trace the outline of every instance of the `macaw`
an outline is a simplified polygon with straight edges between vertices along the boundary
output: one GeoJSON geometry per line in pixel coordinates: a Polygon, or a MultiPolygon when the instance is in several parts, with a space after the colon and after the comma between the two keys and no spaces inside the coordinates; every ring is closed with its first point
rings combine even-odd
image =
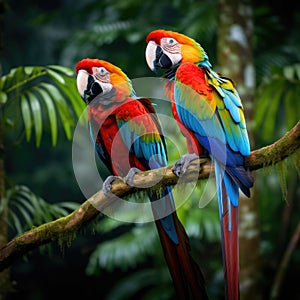
{"type": "Polygon", "coordinates": [[[187,140],[187,147],[189,154],[184,155],[174,166],[174,171],[179,177],[185,172],[191,160],[203,155],[209,155],[213,161],[215,172],[221,228],[222,250],[225,284],[226,299],[233,300],[239,299],[239,258],[238,235],[238,207],[239,187],[246,196],[250,198],[250,189],[253,185],[253,177],[245,165],[245,157],[251,153],[242,104],[234,83],[231,79],[223,77],[214,71],[207,55],[201,45],[191,38],[176,32],[164,30],[154,30],[148,34],[146,41],[147,45],[145,54],[148,66],[153,72],[158,68],[167,70],[163,76],[171,81],[165,84],[167,95],[171,98],[173,114],[187,140]]]}
{"type": "MultiPolygon", "coordinates": [[[[104,60],[86,58],[78,62],[76,66],[77,80],[77,87],[81,96],[88,106],[88,116],[91,133],[96,130],[95,150],[112,175],[107,178],[103,185],[106,194],[110,191],[111,184],[116,178],[125,177],[125,181],[133,187],[133,177],[136,172],[159,168],[167,165],[167,159],[166,146],[161,126],[150,99],[136,97],[131,82],[125,73],[118,67],[104,60]]],[[[160,195],[156,192],[147,191],[151,204],[156,226],[178,299],[189,299],[191,294],[196,299],[207,299],[203,276],[198,266],[191,256],[191,251],[188,237],[183,226],[177,216],[171,189],[168,185],[160,191],[160,195]],[[160,206],[155,206],[155,201],[162,198],[163,200],[160,206]]]]}

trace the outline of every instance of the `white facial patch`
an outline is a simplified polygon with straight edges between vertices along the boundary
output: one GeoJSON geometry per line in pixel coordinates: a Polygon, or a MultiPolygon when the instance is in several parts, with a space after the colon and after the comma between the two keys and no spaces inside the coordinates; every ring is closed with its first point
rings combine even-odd
{"type": "Polygon", "coordinates": [[[181,51],[181,44],[177,42],[174,38],[162,38],[161,41],[161,47],[166,55],[168,56],[171,61],[173,65],[175,65],[180,62],[182,58],[181,51]]]}

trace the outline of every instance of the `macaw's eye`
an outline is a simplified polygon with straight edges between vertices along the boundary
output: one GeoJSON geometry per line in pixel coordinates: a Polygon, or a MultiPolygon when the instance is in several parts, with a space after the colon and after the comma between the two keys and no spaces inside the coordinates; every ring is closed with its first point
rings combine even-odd
{"type": "Polygon", "coordinates": [[[173,38],[167,38],[167,44],[171,46],[175,45],[176,44],[176,40],[173,38]]]}
{"type": "Polygon", "coordinates": [[[104,67],[100,67],[98,70],[98,72],[102,75],[104,75],[108,73],[108,72],[104,67]]]}

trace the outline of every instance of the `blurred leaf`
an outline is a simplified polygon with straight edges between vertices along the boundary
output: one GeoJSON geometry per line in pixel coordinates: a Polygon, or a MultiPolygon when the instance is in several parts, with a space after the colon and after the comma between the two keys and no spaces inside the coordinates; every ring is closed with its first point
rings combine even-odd
{"type": "Polygon", "coordinates": [[[4,104],[5,102],[6,104],[7,98],[7,94],[5,92],[1,91],[0,92],[0,103],[4,104]]]}
{"type": "Polygon", "coordinates": [[[288,129],[290,129],[294,126],[296,121],[300,119],[300,107],[299,103],[300,101],[295,101],[295,97],[297,92],[300,92],[300,83],[299,85],[296,92],[293,88],[287,88],[284,101],[284,107],[286,114],[286,125],[288,129]]]}
{"type": "Polygon", "coordinates": [[[172,299],[171,278],[166,267],[163,269],[159,268],[156,269],[146,269],[136,272],[117,282],[113,288],[105,299],[106,300],[117,300],[134,299],[140,290],[146,290],[138,299],[172,299]]]}
{"type": "Polygon", "coordinates": [[[285,82],[280,80],[277,80],[276,85],[276,89],[273,88],[273,92],[269,95],[271,103],[266,109],[264,117],[264,121],[262,125],[262,135],[265,139],[269,139],[272,136],[275,129],[275,126],[277,118],[277,113],[279,109],[280,100],[285,87],[285,82]]]}
{"type": "Polygon", "coordinates": [[[287,174],[287,160],[283,160],[275,165],[278,176],[283,198],[286,200],[287,200],[287,192],[288,194],[287,187],[287,178],[286,180],[287,174]]]}
{"type": "Polygon", "coordinates": [[[33,118],[33,124],[35,128],[36,142],[36,146],[39,147],[40,145],[42,134],[42,114],[41,107],[39,101],[36,96],[36,95],[30,92],[27,93],[28,97],[28,100],[30,105],[33,118]]]}
{"type": "Polygon", "coordinates": [[[8,201],[9,211],[8,215],[9,221],[10,226],[15,230],[18,235],[29,229],[33,226],[37,226],[42,224],[56,219],[69,214],[71,210],[77,209],[79,205],[78,203],[70,202],[65,202],[50,204],[43,199],[33,193],[29,188],[25,186],[19,185],[7,190],[6,197],[8,201]]]}
{"type": "Polygon", "coordinates": [[[21,224],[20,219],[17,215],[13,210],[10,210],[8,216],[9,217],[8,222],[9,225],[14,228],[17,233],[17,235],[21,234],[23,231],[23,226],[21,224]]]}
{"type": "Polygon", "coordinates": [[[39,95],[40,93],[41,98],[44,102],[46,105],[49,120],[50,124],[51,133],[52,141],[52,145],[56,145],[57,139],[58,128],[57,123],[57,118],[56,114],[55,107],[51,98],[49,94],[44,90],[40,88],[36,87],[35,86],[35,90],[39,95]]]}
{"type": "Polygon", "coordinates": [[[80,117],[83,111],[86,107],[85,103],[80,96],[77,90],[76,83],[74,79],[72,78],[65,77],[65,84],[61,84],[59,81],[55,81],[58,87],[63,93],[66,97],[71,103],[75,113],[78,118],[80,117]]]}
{"type": "Polygon", "coordinates": [[[291,80],[294,78],[295,71],[294,66],[287,66],[283,68],[283,74],[286,79],[291,80]]]}
{"type": "Polygon", "coordinates": [[[29,141],[31,136],[32,122],[31,112],[30,109],[27,98],[25,95],[22,95],[21,98],[20,103],[21,101],[21,108],[24,124],[25,129],[25,133],[27,141],[29,141]]]}
{"type": "Polygon", "coordinates": [[[300,63],[296,64],[295,65],[295,73],[296,71],[297,79],[299,79],[300,81],[300,63]]]}
{"type": "Polygon", "coordinates": [[[70,139],[72,135],[72,128],[76,125],[75,121],[79,117],[83,110],[84,104],[79,95],[76,86],[76,80],[70,76],[75,75],[71,69],[61,66],[50,65],[45,67],[37,66],[29,66],[23,67],[21,66],[11,70],[7,75],[1,77],[0,82],[2,89],[0,96],[4,104],[1,108],[5,113],[5,119],[14,121],[14,126],[19,121],[18,114],[20,109],[23,119],[26,140],[29,141],[31,137],[31,131],[34,127],[36,140],[36,146],[40,145],[44,129],[43,123],[45,118],[43,108],[45,106],[49,121],[52,143],[54,146],[57,141],[58,127],[58,120],[56,112],[58,112],[59,118],[64,129],[67,138],[70,139]]]}
{"type": "Polygon", "coordinates": [[[55,69],[53,70],[58,71],[70,77],[74,76],[74,72],[69,68],[63,66],[57,65],[49,65],[48,67],[51,69],[55,69]]]}
{"type": "Polygon", "coordinates": [[[122,226],[123,223],[112,218],[104,218],[101,222],[97,222],[94,229],[98,232],[96,233],[100,233],[102,234],[110,232],[119,227],[122,226]]]}
{"type": "Polygon", "coordinates": [[[65,84],[64,78],[57,72],[54,71],[50,69],[47,69],[47,73],[51,76],[49,77],[52,77],[52,79],[56,80],[62,84],[65,84]]]}
{"type": "Polygon", "coordinates": [[[62,123],[67,139],[71,139],[72,135],[72,131],[71,130],[74,125],[74,121],[72,116],[70,112],[66,101],[63,96],[58,89],[54,86],[47,83],[42,83],[41,85],[50,95],[52,99],[55,103],[59,113],[62,123]]]}
{"type": "Polygon", "coordinates": [[[255,101],[255,115],[254,117],[257,131],[264,140],[276,139],[283,127],[284,127],[284,131],[291,129],[299,119],[300,106],[299,101],[296,101],[298,95],[300,91],[300,81],[297,74],[299,68],[299,64],[283,67],[277,66],[272,68],[272,76],[263,82],[258,90],[255,101]]]}
{"type": "Polygon", "coordinates": [[[154,242],[157,238],[157,234],[153,225],[153,224],[142,225],[138,225],[131,230],[112,240],[105,241],[99,245],[90,257],[90,260],[86,270],[87,274],[91,274],[96,273],[99,267],[111,270],[116,267],[120,267],[122,269],[135,266],[145,258],[147,254],[153,253],[154,247],[154,242]]]}

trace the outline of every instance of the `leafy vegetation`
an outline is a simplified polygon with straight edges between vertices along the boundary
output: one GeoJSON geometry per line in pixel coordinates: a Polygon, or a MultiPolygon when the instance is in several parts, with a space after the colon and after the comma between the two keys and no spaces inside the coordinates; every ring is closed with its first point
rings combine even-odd
{"type": "MultiPolygon", "coordinates": [[[[1,203],[0,211],[7,202],[9,206],[10,225],[13,229],[11,236],[34,226],[65,214],[83,199],[72,175],[69,144],[64,140],[59,140],[59,133],[63,132],[68,141],[72,138],[73,129],[83,108],[83,104],[76,90],[73,70],[76,62],[84,57],[97,57],[108,60],[120,66],[131,78],[152,75],[146,66],[144,58],[145,38],[149,31],[161,27],[181,31],[198,39],[208,53],[213,64],[217,67],[216,55],[217,1],[176,0],[172,1],[107,1],[84,0],[70,4],[69,0],[37,3],[33,1],[14,1],[9,2],[10,8],[5,17],[6,28],[4,33],[6,42],[2,64],[5,75],[0,79],[0,108],[5,147],[11,150],[6,153],[8,175],[6,197],[1,203]],[[50,145],[44,137],[51,137],[50,145]],[[36,141],[32,145],[33,135],[36,141]],[[55,146],[54,152],[49,146],[55,146]],[[24,139],[30,143],[23,143],[24,139]]],[[[81,285],[86,297],[87,290],[93,289],[109,299],[169,299],[171,294],[171,280],[163,262],[163,256],[153,224],[126,224],[103,217],[92,227],[93,235],[86,234],[88,241],[78,236],[79,243],[71,246],[75,249],[73,265],[83,264],[89,279],[84,276],[84,271],[67,272],[64,261],[57,267],[54,274],[63,273],[65,285],[78,279],[85,282],[85,286],[81,285]],[[96,284],[91,283],[96,276],[96,284]]],[[[255,128],[256,148],[275,140],[294,125],[299,118],[300,105],[298,100],[300,79],[299,34],[299,13],[291,9],[293,5],[285,2],[284,10],[280,6],[280,1],[254,3],[254,52],[257,82],[257,93],[255,103],[255,117],[253,121],[255,128]]],[[[268,299],[270,286],[269,278],[273,277],[284,250],[299,218],[299,181],[293,165],[283,163],[280,173],[284,179],[279,180],[272,168],[258,173],[256,184],[260,196],[261,249],[264,268],[262,287],[268,299]],[[288,206],[282,199],[279,182],[281,183],[288,206]]],[[[221,255],[219,247],[219,228],[216,201],[212,200],[204,209],[199,209],[199,198],[202,189],[197,189],[179,211],[179,215],[190,235],[193,249],[207,276],[208,290],[215,300],[223,297],[221,255]]],[[[46,299],[46,293],[36,284],[28,282],[26,287],[22,283],[29,276],[33,283],[41,274],[39,266],[35,266],[32,259],[31,271],[22,276],[24,267],[21,261],[12,272],[19,284],[23,299],[46,299]]],[[[284,283],[283,299],[295,299],[299,293],[295,274],[299,273],[300,252],[298,248],[292,257],[284,283]]],[[[171,163],[179,156],[175,147],[168,146],[171,163]]],[[[46,267],[51,269],[51,261],[46,267]]],[[[81,293],[75,289],[74,295],[81,293]]]]}
{"type": "Polygon", "coordinates": [[[72,211],[78,208],[78,203],[72,202],[61,202],[54,204],[50,204],[46,201],[33,193],[28,187],[24,186],[15,186],[8,190],[5,199],[1,202],[1,206],[5,205],[8,204],[9,210],[8,216],[9,218],[9,224],[16,233],[18,235],[31,228],[51,221],[59,218],[68,214],[72,211]]]}
{"type": "Polygon", "coordinates": [[[26,140],[30,140],[33,128],[35,132],[36,146],[40,146],[43,130],[43,126],[46,122],[42,112],[46,112],[52,139],[52,145],[56,145],[57,141],[59,118],[68,140],[72,139],[72,129],[75,125],[75,120],[81,115],[83,108],[83,104],[76,90],[74,76],[73,72],[69,69],[61,66],[52,66],[47,66],[49,67],[30,66],[14,68],[6,75],[1,78],[0,83],[0,87],[1,91],[0,96],[1,110],[3,126],[9,124],[9,128],[14,127],[18,127],[20,120],[19,116],[22,116],[23,122],[21,127],[24,128],[26,140]]]}

